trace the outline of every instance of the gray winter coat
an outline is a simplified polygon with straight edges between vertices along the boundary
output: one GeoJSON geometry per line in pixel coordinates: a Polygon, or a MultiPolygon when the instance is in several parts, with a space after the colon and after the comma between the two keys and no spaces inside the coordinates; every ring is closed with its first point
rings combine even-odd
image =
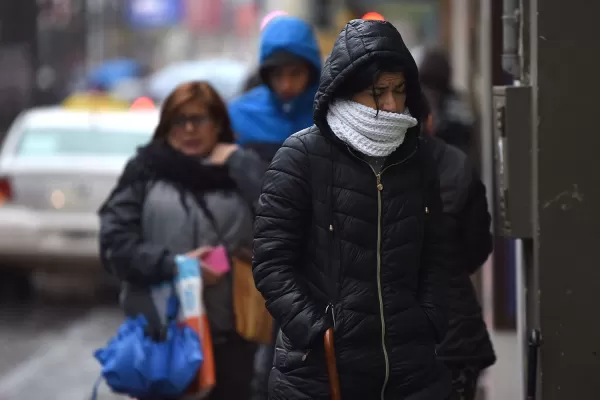
{"type": "MultiPolygon", "coordinates": [[[[214,246],[222,243],[232,252],[242,248],[249,248],[252,243],[253,202],[258,198],[264,167],[263,162],[251,151],[237,150],[226,163],[229,175],[237,190],[216,186],[199,188],[197,182],[203,180],[204,167],[200,168],[197,175],[186,166],[179,169],[171,167],[179,162],[180,155],[171,160],[172,151],[167,151],[165,158],[142,150],[127,166],[120,182],[100,211],[101,224],[100,243],[102,257],[107,267],[121,279],[123,288],[121,300],[125,313],[130,316],[142,314],[148,319],[153,330],[160,327],[162,319],[158,314],[150,294],[150,287],[172,280],[175,274],[174,257],[206,245],[214,246]],[[205,201],[205,206],[213,216],[218,232],[207,214],[199,204],[198,196],[205,201]],[[167,164],[169,169],[165,172],[161,163],[167,164]],[[169,179],[180,175],[181,179],[169,179]]],[[[232,303],[231,276],[227,275],[217,285],[205,288],[205,304],[213,335],[213,340],[218,341],[234,330],[232,303]]]]}

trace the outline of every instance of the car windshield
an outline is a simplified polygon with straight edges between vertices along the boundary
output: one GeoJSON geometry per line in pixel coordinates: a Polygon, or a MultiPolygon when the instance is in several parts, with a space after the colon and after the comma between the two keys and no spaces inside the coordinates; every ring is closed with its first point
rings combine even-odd
{"type": "Polygon", "coordinates": [[[16,154],[20,157],[42,157],[65,156],[123,156],[127,157],[135,153],[136,148],[148,142],[152,133],[145,135],[139,132],[134,132],[94,129],[96,130],[78,130],[70,128],[47,128],[25,129],[16,149],[16,154]]]}

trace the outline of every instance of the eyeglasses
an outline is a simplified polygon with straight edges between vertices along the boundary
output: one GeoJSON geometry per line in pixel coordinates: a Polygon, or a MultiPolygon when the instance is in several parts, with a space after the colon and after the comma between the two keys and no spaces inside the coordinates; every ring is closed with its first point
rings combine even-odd
{"type": "Polygon", "coordinates": [[[179,128],[184,128],[190,124],[193,128],[197,128],[201,127],[210,121],[212,119],[206,115],[179,115],[173,119],[173,126],[179,128]]]}

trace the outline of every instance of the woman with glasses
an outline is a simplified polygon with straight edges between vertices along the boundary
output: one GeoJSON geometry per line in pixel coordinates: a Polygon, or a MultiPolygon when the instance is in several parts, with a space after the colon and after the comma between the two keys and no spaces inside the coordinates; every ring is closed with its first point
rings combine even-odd
{"type": "MultiPolygon", "coordinates": [[[[204,82],[191,82],[179,86],[166,100],[162,108],[160,121],[151,142],[140,149],[127,165],[116,187],[100,210],[101,226],[100,240],[101,256],[104,263],[123,283],[122,304],[127,315],[136,316],[141,313],[147,318],[153,331],[160,331],[161,323],[150,294],[152,286],[173,280],[176,271],[175,256],[181,254],[200,258],[213,246],[223,244],[231,253],[252,245],[253,204],[260,193],[260,184],[264,171],[262,161],[252,152],[238,148],[233,142],[233,134],[225,104],[212,87],[204,82]]],[[[249,397],[256,346],[240,337],[236,332],[232,301],[232,274],[218,275],[205,268],[202,273],[205,284],[204,300],[213,340],[217,385],[209,399],[243,400],[249,397]]]]}

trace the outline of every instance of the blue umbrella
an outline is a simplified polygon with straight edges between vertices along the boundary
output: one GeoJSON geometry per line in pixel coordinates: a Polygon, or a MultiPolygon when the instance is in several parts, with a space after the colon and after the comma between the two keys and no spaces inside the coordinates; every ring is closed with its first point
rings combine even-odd
{"type": "Polygon", "coordinates": [[[152,75],[148,81],[148,86],[151,96],[159,101],[164,100],[176,87],[185,82],[201,80],[208,81],[215,89],[226,101],[236,96],[241,90],[248,72],[248,68],[243,64],[233,60],[223,59],[210,59],[206,60],[181,62],[168,66],[152,75]]]}
{"type": "Polygon", "coordinates": [[[88,78],[88,82],[91,86],[100,87],[108,90],[110,89],[121,80],[125,79],[138,77],[142,73],[142,68],[141,64],[134,60],[122,58],[123,59],[115,59],[104,62],[89,73],[88,78]]]}

